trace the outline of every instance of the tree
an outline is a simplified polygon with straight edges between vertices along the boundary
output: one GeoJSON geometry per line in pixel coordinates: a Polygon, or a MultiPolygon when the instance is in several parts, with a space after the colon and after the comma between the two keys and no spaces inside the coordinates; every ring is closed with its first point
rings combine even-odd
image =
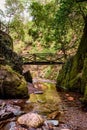
{"type": "Polygon", "coordinates": [[[32,17],[32,21],[33,23],[31,28],[29,28],[29,34],[32,35],[32,36],[34,40],[35,41],[39,41],[42,46],[46,48],[50,47],[53,42],[55,42],[53,35],[54,31],[53,24],[55,9],[55,2],[51,0],[52,1],[47,2],[49,1],[32,1],[29,10],[30,8],[31,15],[32,17]]]}
{"type": "Polygon", "coordinates": [[[23,40],[24,38],[24,14],[23,16],[24,12],[24,3],[20,0],[6,0],[5,5],[5,9],[6,7],[5,12],[6,18],[8,19],[7,24],[9,28],[10,34],[14,34],[11,36],[15,39],[16,37],[16,39],[20,39],[23,40]]]}
{"type": "Polygon", "coordinates": [[[60,48],[64,54],[65,60],[67,57],[67,50],[68,50],[72,47],[74,48],[79,42],[79,40],[82,34],[81,31],[83,28],[83,24],[84,24],[82,16],[82,12],[80,11],[82,11],[80,7],[80,5],[78,5],[75,1],[69,0],[70,1],[64,0],[60,0],[57,4],[59,5],[55,15],[55,35],[56,45],[57,47],[58,43],[60,44],[60,48]],[[78,20],[78,24],[77,22],[78,20]]]}
{"type": "Polygon", "coordinates": [[[83,1],[77,0],[75,4],[78,4],[78,2],[83,2],[81,7],[80,10],[83,17],[84,25],[83,34],[81,38],[79,46],[77,50],[77,52],[74,56],[69,59],[68,60],[61,70],[57,80],[57,87],[58,89],[62,88],[73,91],[78,91],[84,94],[83,100],[86,104],[87,102],[87,14],[86,9],[87,3],[85,2],[84,4],[84,0],[83,1]],[[83,10],[82,9],[81,11],[82,7],[86,7],[83,10]],[[61,87],[58,87],[59,86],[61,87]]]}

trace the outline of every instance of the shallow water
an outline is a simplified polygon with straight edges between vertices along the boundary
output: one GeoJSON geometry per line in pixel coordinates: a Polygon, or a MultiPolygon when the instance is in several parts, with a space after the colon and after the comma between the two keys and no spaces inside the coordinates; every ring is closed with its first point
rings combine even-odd
{"type": "Polygon", "coordinates": [[[46,116],[46,115],[55,111],[59,111],[60,108],[59,105],[61,101],[60,96],[59,96],[57,91],[56,90],[55,85],[52,83],[53,84],[49,83],[39,83],[39,86],[43,92],[43,94],[33,94],[35,93],[30,94],[30,98],[29,101],[34,104],[34,106],[33,111],[46,116]]]}

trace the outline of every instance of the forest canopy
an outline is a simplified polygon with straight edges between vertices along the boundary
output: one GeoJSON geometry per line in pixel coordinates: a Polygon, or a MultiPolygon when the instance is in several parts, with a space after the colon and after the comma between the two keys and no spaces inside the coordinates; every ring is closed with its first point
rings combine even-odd
{"type": "Polygon", "coordinates": [[[5,0],[5,11],[0,10],[0,16],[2,21],[9,29],[9,33],[13,38],[15,43],[18,41],[20,41],[27,46],[27,44],[31,45],[32,43],[33,48],[38,48],[39,45],[44,51],[49,49],[49,51],[56,52],[60,50],[61,50],[64,55],[65,59],[67,58],[67,51],[71,48],[77,48],[78,45],[82,35],[84,26],[84,17],[86,16],[87,10],[87,3],[83,0],[68,0],[43,0],[44,1],[38,0],[5,0]]]}

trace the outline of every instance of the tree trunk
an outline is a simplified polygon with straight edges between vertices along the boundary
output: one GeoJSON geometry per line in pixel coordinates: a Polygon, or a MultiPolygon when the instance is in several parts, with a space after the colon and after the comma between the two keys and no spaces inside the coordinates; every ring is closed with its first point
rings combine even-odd
{"type": "Polygon", "coordinates": [[[85,19],[85,24],[82,37],[77,51],[76,55],[67,60],[66,64],[62,67],[62,70],[60,70],[59,77],[58,75],[57,82],[57,89],[59,90],[63,89],[68,90],[78,91],[84,94],[84,100],[87,101],[87,16],[85,19]]]}

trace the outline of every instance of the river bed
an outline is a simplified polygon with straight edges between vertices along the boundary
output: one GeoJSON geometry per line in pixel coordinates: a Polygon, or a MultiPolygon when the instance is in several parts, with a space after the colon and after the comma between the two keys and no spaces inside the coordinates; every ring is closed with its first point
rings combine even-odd
{"type": "MultiPolygon", "coordinates": [[[[28,86],[29,90],[33,89],[32,93],[30,93],[30,98],[27,100],[20,100],[22,99],[16,100],[0,100],[0,101],[2,105],[7,105],[6,107],[11,109],[11,111],[13,110],[18,114],[16,115],[11,117],[9,116],[4,120],[0,121],[1,127],[0,125],[0,130],[14,130],[12,129],[16,130],[12,127],[15,126],[16,121],[19,116],[21,115],[20,113],[22,112],[27,113],[32,112],[37,113],[44,117],[44,119],[48,120],[49,119],[54,119],[59,120],[61,113],[61,108],[60,101],[61,103],[60,95],[59,97],[57,90],[56,92],[55,84],[51,83],[43,82],[39,81],[35,81],[33,86],[29,84],[28,86]],[[21,107],[19,108],[21,109],[17,108],[17,107],[21,107]],[[17,106],[16,108],[15,105],[17,106]],[[12,123],[13,122],[15,123],[12,123]]],[[[22,130],[22,128],[20,129],[16,129],[18,130],[22,130]]],[[[4,106],[3,107],[4,110],[4,106]]]]}

